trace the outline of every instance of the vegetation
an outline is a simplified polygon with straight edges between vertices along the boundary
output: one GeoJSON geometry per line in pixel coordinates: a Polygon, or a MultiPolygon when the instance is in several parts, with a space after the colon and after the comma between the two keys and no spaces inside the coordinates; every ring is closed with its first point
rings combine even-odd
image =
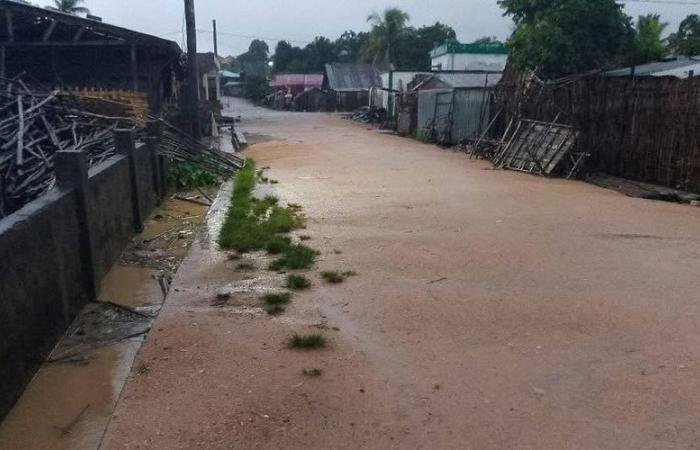
{"type": "Polygon", "coordinates": [[[303,226],[304,220],[303,216],[297,208],[277,206],[277,198],[269,196],[257,201],[252,196],[256,181],[255,165],[252,161],[248,160],[245,165],[238,173],[235,178],[231,203],[219,237],[219,243],[222,248],[246,252],[265,249],[273,253],[290,252],[290,258],[296,258],[296,252],[289,239],[278,235],[303,226]]]}
{"type": "Polygon", "coordinates": [[[289,303],[291,300],[292,294],[288,292],[281,293],[269,293],[263,296],[263,299],[266,305],[281,305],[289,303]]]}
{"type": "Polygon", "coordinates": [[[357,275],[356,271],[347,271],[343,272],[335,271],[321,271],[321,276],[325,281],[329,283],[336,284],[341,283],[346,280],[347,277],[357,275]]]}
{"type": "Polygon", "coordinates": [[[305,368],[301,371],[304,376],[315,377],[321,376],[323,372],[322,369],[318,368],[305,368]]]}
{"type": "Polygon", "coordinates": [[[373,13],[368,19],[373,25],[371,32],[362,32],[346,31],[334,41],[324,37],[319,37],[303,48],[293,46],[284,40],[277,44],[273,58],[273,70],[278,73],[299,73],[322,72],[327,64],[333,62],[363,62],[392,63],[400,70],[429,70],[431,66],[430,50],[446,41],[455,39],[456,35],[453,29],[438,22],[433,25],[416,28],[408,26],[408,13],[396,8],[389,8],[382,14],[373,13]]]}
{"type": "Polygon", "coordinates": [[[79,5],[85,1],[83,0],[54,0],[54,5],[49,7],[50,9],[54,9],[62,12],[75,15],[80,14],[89,14],[90,10],[87,8],[79,5]]]}
{"type": "Polygon", "coordinates": [[[662,59],[667,54],[668,50],[662,35],[668,24],[661,21],[660,14],[647,14],[649,15],[640,16],[636,26],[633,46],[629,56],[629,63],[635,65],[641,64],[662,59]]]}
{"type": "Polygon", "coordinates": [[[285,287],[295,290],[300,290],[309,288],[311,285],[311,283],[305,275],[292,274],[287,276],[285,284],[285,287]]]}
{"type": "Polygon", "coordinates": [[[248,272],[255,271],[256,269],[255,265],[251,263],[245,262],[246,263],[241,263],[237,265],[236,270],[248,272]]]}
{"type": "Polygon", "coordinates": [[[292,245],[287,248],[282,256],[270,264],[269,269],[277,271],[285,269],[295,270],[308,268],[312,266],[316,259],[318,252],[310,247],[303,245],[292,245]]]}
{"type": "Polygon", "coordinates": [[[680,55],[688,55],[688,56],[700,54],[700,16],[697,14],[691,14],[682,21],[677,32],[672,34],[669,38],[669,43],[671,50],[680,55]]]}
{"type": "Polygon", "coordinates": [[[192,162],[171,161],[168,174],[170,183],[174,185],[178,188],[191,188],[216,185],[220,181],[217,175],[202,168],[199,164],[192,162]]]}
{"type": "Polygon", "coordinates": [[[630,18],[623,13],[622,5],[614,0],[557,0],[543,1],[521,0],[498,0],[500,5],[515,22],[515,30],[507,42],[511,49],[511,61],[518,69],[535,69],[545,77],[555,77],[614,66],[622,62],[635,37],[630,18]]]}
{"type": "Polygon", "coordinates": [[[322,335],[316,334],[304,335],[294,334],[287,342],[287,347],[293,349],[317,349],[322,348],[326,346],[326,339],[322,335]]]}

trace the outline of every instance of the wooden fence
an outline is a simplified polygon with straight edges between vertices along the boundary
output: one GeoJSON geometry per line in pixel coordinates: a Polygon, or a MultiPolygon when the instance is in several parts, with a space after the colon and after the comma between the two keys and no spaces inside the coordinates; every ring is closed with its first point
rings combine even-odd
{"type": "Polygon", "coordinates": [[[634,180],[661,184],[670,187],[700,192],[700,76],[683,80],[671,77],[650,77],[626,78],[594,76],[564,79],[551,82],[543,82],[526,75],[509,73],[497,88],[496,100],[506,113],[501,126],[505,127],[511,118],[526,118],[549,121],[554,120],[580,129],[578,148],[591,154],[587,168],[634,180]]]}

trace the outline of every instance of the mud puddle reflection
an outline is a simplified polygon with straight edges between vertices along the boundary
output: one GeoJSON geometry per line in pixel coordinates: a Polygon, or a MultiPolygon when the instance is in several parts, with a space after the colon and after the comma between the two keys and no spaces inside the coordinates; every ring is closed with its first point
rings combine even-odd
{"type": "Polygon", "coordinates": [[[207,207],[173,198],[167,200],[146,222],[144,232],[137,236],[105,278],[101,284],[100,301],[86,305],[29,385],[16,405],[0,425],[0,450],[94,450],[98,448],[140,346],[162,304],[174,272],[185,255],[206,217],[207,207]]]}

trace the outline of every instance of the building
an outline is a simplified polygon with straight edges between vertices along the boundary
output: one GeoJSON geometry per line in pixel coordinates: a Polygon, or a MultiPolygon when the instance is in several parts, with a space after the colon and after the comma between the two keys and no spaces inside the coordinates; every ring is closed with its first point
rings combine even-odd
{"type": "Polygon", "coordinates": [[[448,42],[432,50],[430,54],[432,62],[431,65],[433,70],[440,71],[494,71],[503,72],[506,66],[508,55],[508,50],[503,44],[499,43],[471,44],[464,44],[455,41],[448,42]]]}
{"type": "Polygon", "coordinates": [[[414,132],[411,128],[415,127],[417,134],[446,145],[453,145],[465,140],[478,138],[487,126],[491,114],[492,96],[494,89],[502,77],[502,73],[478,72],[467,72],[461,73],[448,72],[416,77],[415,81],[408,85],[415,98],[404,97],[400,103],[405,109],[399,110],[400,132],[414,132]],[[415,118],[409,115],[414,114],[415,118]]]}
{"type": "Polygon", "coordinates": [[[616,77],[635,76],[671,76],[683,79],[696,76],[700,76],[700,55],[690,57],[682,56],[668,58],[663,60],[626,68],[618,69],[606,72],[606,76],[616,77]]]}
{"type": "Polygon", "coordinates": [[[326,65],[323,89],[331,92],[331,103],[329,108],[342,111],[350,111],[369,104],[369,93],[371,88],[382,87],[381,73],[393,70],[393,66],[389,65],[358,64],[346,63],[332,63],[326,65]]]}
{"type": "Polygon", "coordinates": [[[199,80],[199,100],[216,101],[220,101],[221,97],[221,67],[217,57],[214,53],[197,53],[197,64],[199,80]]]}
{"type": "Polygon", "coordinates": [[[175,104],[178,98],[179,82],[183,75],[180,63],[182,52],[175,42],[104,23],[97,18],[84,18],[8,0],[0,0],[0,76],[10,79],[21,74],[32,82],[77,89],[125,90],[143,94],[151,111],[160,111],[169,104],[175,104]]]}
{"type": "Polygon", "coordinates": [[[274,107],[278,109],[288,109],[292,107],[292,102],[299,94],[312,89],[319,89],[323,87],[324,74],[277,74],[274,79],[269,82],[269,86],[275,91],[275,96],[274,107]]]}

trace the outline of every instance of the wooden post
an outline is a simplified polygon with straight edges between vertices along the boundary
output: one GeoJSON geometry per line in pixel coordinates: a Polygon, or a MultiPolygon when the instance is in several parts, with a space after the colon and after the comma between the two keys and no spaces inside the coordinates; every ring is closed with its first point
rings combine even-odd
{"type": "Polygon", "coordinates": [[[81,252],[86,275],[87,289],[92,301],[98,300],[98,293],[94,259],[94,253],[89,216],[88,191],[88,167],[87,156],[83,151],[59,151],[54,154],[53,161],[57,185],[60,190],[74,190],[77,201],[77,216],[79,227],[77,231],[81,244],[81,252]]]}
{"type": "Polygon", "coordinates": [[[141,214],[138,186],[138,179],[136,171],[135,152],[135,136],[133,130],[129,129],[115,129],[114,134],[117,153],[126,156],[128,162],[131,190],[133,218],[135,232],[140,233],[143,229],[143,218],[141,214]]]}
{"type": "Polygon", "coordinates": [[[218,43],[217,28],[217,24],[215,19],[212,20],[213,28],[213,38],[214,54],[217,59],[218,57],[218,43]]]}
{"type": "Polygon", "coordinates": [[[137,51],[136,44],[132,43],[130,48],[131,68],[132,83],[132,87],[134,91],[138,91],[138,76],[137,55],[137,51]]]}
{"type": "Polygon", "coordinates": [[[198,106],[199,81],[197,63],[197,51],[196,28],[194,0],[185,0],[185,17],[187,37],[187,48],[188,58],[187,63],[186,108],[193,136],[197,139],[201,139],[201,127],[198,106]]]}

